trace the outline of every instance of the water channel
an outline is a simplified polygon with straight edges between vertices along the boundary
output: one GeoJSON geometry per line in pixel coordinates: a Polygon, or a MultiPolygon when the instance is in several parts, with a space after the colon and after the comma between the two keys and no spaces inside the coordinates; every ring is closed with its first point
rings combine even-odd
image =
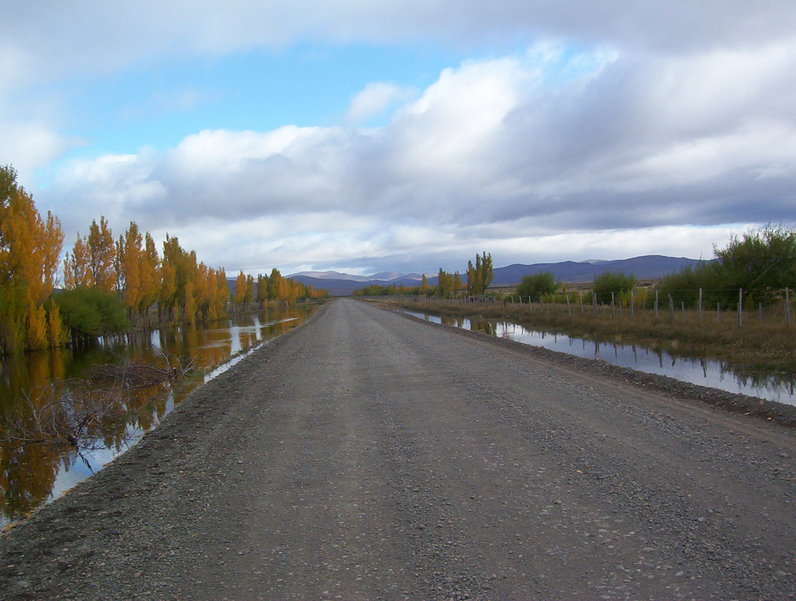
{"type": "Polygon", "coordinates": [[[792,374],[773,373],[732,367],[723,362],[709,359],[693,359],[630,344],[621,344],[590,340],[550,332],[529,330],[519,325],[508,322],[451,317],[442,317],[430,314],[406,311],[409,315],[435,323],[477,331],[531,345],[590,359],[599,359],[620,366],[648,373],[662,375],[690,383],[796,406],[796,383],[792,374]]]}
{"type": "Polygon", "coordinates": [[[138,441],[144,433],[154,427],[191,391],[229,368],[268,340],[300,324],[313,311],[312,305],[293,308],[272,308],[266,311],[212,322],[204,326],[183,326],[158,329],[130,337],[99,340],[94,347],[86,349],[64,348],[0,357],[0,527],[43,505],[92,474],[138,441]],[[19,439],[37,432],[37,423],[32,417],[33,412],[46,412],[49,404],[57,403],[59,419],[74,419],[77,409],[93,399],[101,398],[103,394],[113,396],[113,418],[92,425],[77,447],[52,441],[31,443],[19,439]],[[163,370],[190,364],[190,369],[177,379],[139,388],[121,389],[95,377],[100,366],[151,365],[163,370]],[[11,442],[6,435],[13,428],[24,433],[11,442]]]}

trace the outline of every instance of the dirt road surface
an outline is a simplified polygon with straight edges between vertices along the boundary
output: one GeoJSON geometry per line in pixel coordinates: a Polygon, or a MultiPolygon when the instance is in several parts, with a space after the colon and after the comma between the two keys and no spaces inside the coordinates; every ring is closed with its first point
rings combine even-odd
{"type": "Polygon", "coordinates": [[[324,306],[308,323],[271,343],[193,394],[135,448],[29,520],[0,537],[0,599],[160,600],[467,599],[796,599],[795,441],[793,429],[649,390],[567,365],[498,339],[459,333],[350,300],[339,300],[324,306]]]}

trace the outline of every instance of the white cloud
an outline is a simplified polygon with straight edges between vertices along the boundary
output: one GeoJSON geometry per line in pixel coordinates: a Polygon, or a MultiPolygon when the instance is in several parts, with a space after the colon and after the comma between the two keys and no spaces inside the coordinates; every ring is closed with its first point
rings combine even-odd
{"type": "Polygon", "coordinates": [[[401,106],[388,126],[363,130],[352,127],[283,127],[267,132],[208,130],[189,136],[171,150],[101,158],[72,164],[48,194],[69,223],[106,214],[118,229],[134,218],[142,227],[177,235],[208,260],[235,270],[262,264],[334,266],[368,264],[385,268],[413,258],[417,269],[435,270],[433,262],[487,248],[514,260],[605,258],[651,253],[710,256],[710,244],[733,223],[796,222],[796,113],[785,102],[773,101],[783,78],[792,77],[774,57],[790,56],[782,46],[745,54],[741,72],[754,74],[754,86],[729,96],[736,72],[723,67],[727,57],[710,54],[692,63],[676,58],[641,63],[611,54],[565,57],[591,66],[558,82],[549,80],[550,64],[561,64],[560,50],[469,62],[446,70],[419,97],[401,106]],[[651,82],[657,82],[659,94],[649,93],[651,82]],[[676,81],[694,89],[693,98],[676,81]]]}
{"type": "Polygon", "coordinates": [[[380,115],[389,108],[400,102],[408,100],[416,94],[416,89],[401,87],[395,84],[387,82],[371,82],[352,99],[346,115],[346,121],[352,124],[360,124],[380,115]]]}
{"type": "Polygon", "coordinates": [[[787,0],[757,0],[752,11],[745,0],[703,0],[698,3],[682,0],[653,3],[643,0],[596,4],[570,0],[528,2],[524,0],[429,2],[425,0],[348,0],[344,1],[310,0],[298,3],[275,0],[229,0],[223,3],[205,0],[144,0],[134,3],[83,0],[69,3],[49,2],[24,2],[4,16],[0,38],[5,40],[0,53],[16,72],[45,67],[44,77],[50,77],[69,65],[84,71],[115,69],[162,54],[222,54],[259,45],[274,46],[288,44],[303,38],[377,43],[437,39],[446,44],[474,45],[525,36],[578,38],[591,45],[609,40],[622,46],[680,53],[726,45],[753,44],[781,37],[790,37],[796,28],[796,8],[787,0]]]}
{"type": "MultiPolygon", "coordinates": [[[[417,92],[386,82],[373,82],[352,98],[345,127],[283,127],[267,131],[201,130],[161,153],[150,149],[71,162],[56,173],[51,187],[37,194],[38,206],[56,210],[69,237],[102,213],[121,231],[132,218],[153,232],[176,234],[206,260],[233,269],[262,263],[328,266],[368,264],[382,269],[416,260],[415,269],[431,270],[451,256],[489,249],[516,260],[626,256],[635,253],[702,254],[710,236],[726,235],[727,224],[796,221],[796,4],[783,0],[758,0],[752,9],[742,0],[597,3],[516,0],[437,2],[423,0],[271,2],[232,0],[222,5],[201,0],[147,0],[134,4],[80,0],[76,3],[27,2],[6,13],[0,28],[0,165],[12,161],[24,178],[76,144],[58,108],[61,98],[29,102],[42,82],[70,82],[72,77],[90,78],[177,57],[210,56],[306,41],[387,44],[435,43],[460,48],[510,48],[530,42],[529,50],[451,66],[430,86],[417,92]],[[387,125],[362,129],[371,119],[392,114],[387,125]]],[[[209,99],[200,89],[178,87],[151,100],[144,110],[181,111],[209,99]]]]}
{"type": "Polygon", "coordinates": [[[37,168],[60,156],[74,142],[60,135],[46,124],[34,121],[25,123],[7,122],[0,117],[0,164],[12,164],[22,175],[20,182],[26,183],[24,176],[29,174],[37,168]]]}

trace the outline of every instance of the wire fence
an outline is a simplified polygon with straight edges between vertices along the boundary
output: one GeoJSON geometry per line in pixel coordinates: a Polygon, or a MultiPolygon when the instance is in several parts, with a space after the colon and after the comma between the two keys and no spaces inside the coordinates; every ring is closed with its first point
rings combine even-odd
{"type": "Polygon", "coordinates": [[[675,320],[685,316],[697,322],[734,323],[739,327],[753,323],[791,325],[796,315],[793,290],[787,287],[781,290],[727,289],[701,289],[668,291],[648,288],[636,288],[629,290],[608,292],[576,291],[543,295],[537,298],[509,295],[499,300],[487,296],[465,297],[451,302],[501,302],[505,305],[527,305],[529,312],[558,312],[606,315],[619,319],[633,318],[638,315],[650,316],[656,320],[664,319],[675,320]]]}

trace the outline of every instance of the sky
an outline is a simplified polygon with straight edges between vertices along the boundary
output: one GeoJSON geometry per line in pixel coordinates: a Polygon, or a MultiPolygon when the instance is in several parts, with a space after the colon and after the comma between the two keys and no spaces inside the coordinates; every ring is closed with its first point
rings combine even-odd
{"type": "Polygon", "coordinates": [[[612,1],[574,0],[301,0],[200,0],[74,1],[39,0],[16,4],[0,22],[0,165],[13,165],[42,213],[50,210],[61,219],[67,251],[93,220],[105,215],[117,236],[133,221],[160,241],[168,233],[210,266],[251,273],[335,270],[354,273],[459,271],[481,250],[492,254],[494,265],[623,258],[647,254],[708,258],[734,236],[767,224],[796,226],[796,3],[791,0],[612,1]]]}

